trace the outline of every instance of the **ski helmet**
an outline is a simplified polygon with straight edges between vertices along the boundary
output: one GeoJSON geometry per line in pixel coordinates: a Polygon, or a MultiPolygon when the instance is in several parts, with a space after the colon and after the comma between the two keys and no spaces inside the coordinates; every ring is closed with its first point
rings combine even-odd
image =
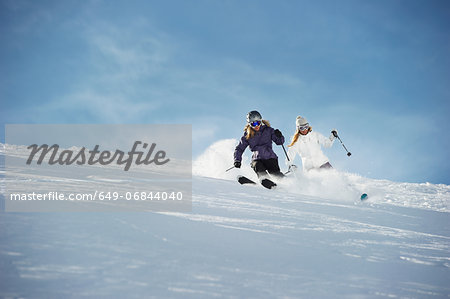
{"type": "Polygon", "coordinates": [[[296,121],[296,127],[304,126],[309,125],[308,121],[306,120],[307,119],[300,116],[297,116],[296,121]]]}
{"type": "Polygon", "coordinates": [[[247,118],[247,123],[251,123],[255,121],[261,121],[262,119],[262,118],[261,114],[257,111],[253,110],[255,111],[250,111],[247,115],[246,120],[247,118]]]}

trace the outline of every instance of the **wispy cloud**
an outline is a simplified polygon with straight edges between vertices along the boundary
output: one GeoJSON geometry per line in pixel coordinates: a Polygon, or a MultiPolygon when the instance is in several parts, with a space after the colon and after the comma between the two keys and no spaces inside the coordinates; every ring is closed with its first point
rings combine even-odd
{"type": "Polygon", "coordinates": [[[247,101],[257,99],[262,102],[270,97],[260,87],[287,89],[299,89],[305,86],[300,79],[290,74],[278,73],[258,68],[240,60],[229,58],[220,58],[216,63],[207,65],[198,65],[182,61],[178,57],[183,51],[183,44],[175,38],[151,25],[144,20],[139,19],[125,28],[103,21],[84,20],[73,23],[83,29],[82,40],[89,52],[88,60],[80,63],[85,63],[87,72],[69,87],[66,93],[41,106],[39,111],[51,113],[83,115],[86,119],[93,117],[100,122],[136,122],[148,120],[149,116],[161,116],[169,106],[176,111],[185,111],[192,116],[186,120],[192,123],[198,116],[199,109],[205,110],[218,108],[224,110],[232,109],[247,101]],[[79,111],[84,113],[73,113],[79,111]]]}

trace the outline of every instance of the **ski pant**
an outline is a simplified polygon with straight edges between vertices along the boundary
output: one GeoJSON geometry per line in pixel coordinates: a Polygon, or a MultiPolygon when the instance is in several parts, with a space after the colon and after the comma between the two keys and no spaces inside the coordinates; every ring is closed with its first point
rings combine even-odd
{"type": "Polygon", "coordinates": [[[270,158],[272,159],[260,160],[256,160],[252,161],[251,166],[256,173],[258,177],[258,178],[262,178],[266,177],[268,173],[279,178],[284,177],[284,175],[280,170],[279,164],[278,163],[278,159],[274,158],[270,158]]]}

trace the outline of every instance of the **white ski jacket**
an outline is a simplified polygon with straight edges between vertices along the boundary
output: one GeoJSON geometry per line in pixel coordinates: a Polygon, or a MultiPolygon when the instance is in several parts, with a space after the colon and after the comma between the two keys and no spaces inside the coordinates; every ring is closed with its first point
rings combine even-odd
{"type": "Polygon", "coordinates": [[[329,138],[327,138],[321,134],[315,131],[311,131],[306,135],[300,135],[296,143],[288,149],[288,154],[291,162],[285,161],[288,166],[292,164],[297,154],[299,154],[302,160],[303,171],[306,171],[314,168],[318,168],[329,161],[322,151],[321,146],[327,147],[331,147],[334,142],[335,138],[332,134],[329,138]]]}

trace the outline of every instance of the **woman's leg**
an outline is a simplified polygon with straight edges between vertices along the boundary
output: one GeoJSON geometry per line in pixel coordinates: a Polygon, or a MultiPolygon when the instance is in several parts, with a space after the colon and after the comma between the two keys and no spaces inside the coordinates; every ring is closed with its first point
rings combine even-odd
{"type": "Polygon", "coordinates": [[[269,169],[268,170],[267,166],[271,165],[267,163],[267,160],[257,160],[252,162],[252,167],[256,173],[260,181],[263,186],[269,189],[271,189],[277,186],[273,181],[267,178],[269,169]]]}
{"type": "Polygon", "coordinates": [[[251,166],[256,173],[258,177],[259,178],[268,176],[267,175],[267,170],[265,165],[263,161],[264,160],[256,160],[251,163],[251,166]]]}
{"type": "Polygon", "coordinates": [[[276,177],[280,178],[284,177],[284,175],[280,170],[279,164],[278,163],[278,159],[274,158],[266,160],[264,160],[266,168],[269,173],[270,174],[276,177]]]}

